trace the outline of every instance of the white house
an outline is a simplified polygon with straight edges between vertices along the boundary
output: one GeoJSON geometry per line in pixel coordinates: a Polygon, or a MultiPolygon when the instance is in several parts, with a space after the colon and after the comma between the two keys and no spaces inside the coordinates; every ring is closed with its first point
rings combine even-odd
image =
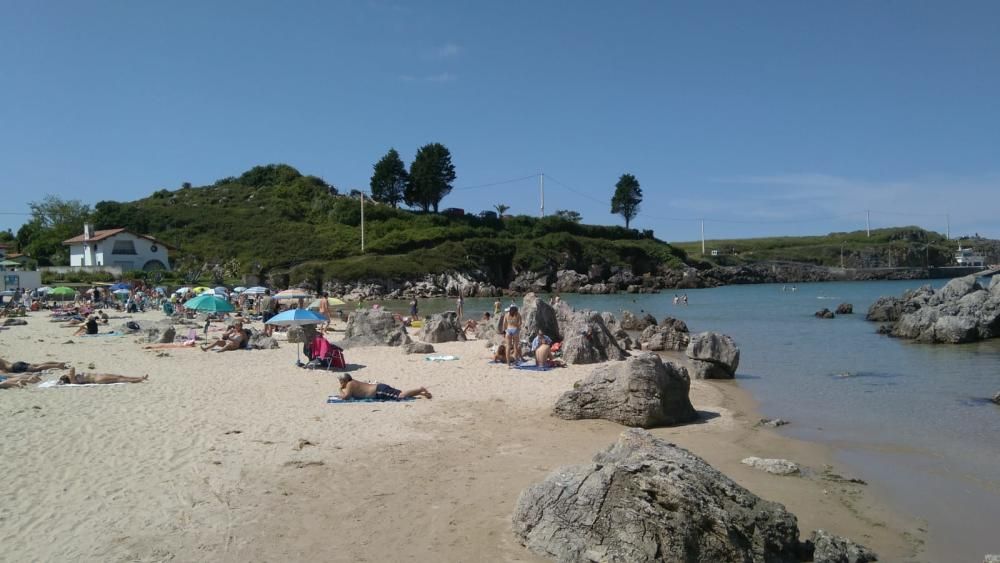
{"type": "Polygon", "coordinates": [[[94,231],[92,225],[86,224],[82,235],[63,241],[63,244],[70,247],[70,267],[91,267],[110,266],[119,268],[123,271],[136,270],[169,270],[168,246],[150,236],[136,234],[122,228],[94,231]]]}

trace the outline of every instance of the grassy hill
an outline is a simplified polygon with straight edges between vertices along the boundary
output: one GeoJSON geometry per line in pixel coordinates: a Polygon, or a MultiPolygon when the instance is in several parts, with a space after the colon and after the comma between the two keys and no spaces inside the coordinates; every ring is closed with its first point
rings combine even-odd
{"type": "Polygon", "coordinates": [[[554,216],[539,218],[521,216],[498,218],[493,214],[455,216],[407,211],[367,201],[365,207],[365,254],[361,253],[361,211],[359,198],[340,195],[318,177],[306,176],[287,165],[259,166],[237,177],[224,178],[211,185],[158,191],[146,198],[131,202],[99,202],[92,217],[97,229],[125,227],[160,238],[179,249],[172,258],[180,271],[197,269],[203,263],[226,264],[231,274],[289,272],[290,282],[338,279],[343,281],[370,278],[404,279],[449,270],[482,270],[497,286],[508,283],[516,271],[568,268],[586,272],[591,266],[628,267],[638,274],[684,265],[685,253],[652,237],[652,233],[613,227],[584,225],[554,216]]]}
{"type": "Polygon", "coordinates": [[[735,265],[765,261],[788,261],[835,267],[843,265],[849,268],[910,267],[941,266],[950,265],[956,246],[956,242],[947,240],[943,235],[912,226],[871,230],[870,238],[865,231],[841,232],[820,236],[779,237],[741,239],[719,239],[706,241],[706,256],[701,256],[701,241],[673,243],[694,258],[699,258],[718,265],[735,265]],[[712,249],[718,250],[718,256],[711,256],[712,249]]]}

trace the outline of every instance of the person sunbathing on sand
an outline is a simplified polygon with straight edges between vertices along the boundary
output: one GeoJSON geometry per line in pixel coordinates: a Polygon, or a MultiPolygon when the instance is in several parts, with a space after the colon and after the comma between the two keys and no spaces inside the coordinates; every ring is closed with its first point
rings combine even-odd
{"type": "Polygon", "coordinates": [[[79,385],[86,384],[102,384],[125,383],[138,383],[145,382],[148,378],[148,374],[141,377],[134,377],[112,374],[83,373],[77,374],[74,368],[70,368],[69,373],[59,378],[59,384],[75,384],[79,385]]]}
{"type": "Polygon", "coordinates": [[[17,388],[22,388],[30,384],[41,382],[41,376],[34,374],[30,376],[16,376],[5,379],[0,378],[0,389],[17,388]]]}
{"type": "Polygon", "coordinates": [[[230,351],[242,348],[244,344],[245,335],[242,329],[242,324],[238,322],[232,325],[220,339],[212,343],[200,346],[203,352],[217,347],[222,351],[230,351]]]}
{"type": "Polygon", "coordinates": [[[0,372],[17,374],[20,373],[34,373],[51,369],[65,369],[70,365],[65,362],[47,362],[36,364],[30,364],[22,361],[8,362],[0,357],[0,372]]]}
{"type": "Polygon", "coordinates": [[[339,375],[340,387],[340,396],[342,400],[361,399],[398,400],[413,397],[425,397],[430,400],[433,396],[427,389],[423,387],[406,391],[401,391],[382,383],[374,384],[355,381],[350,374],[343,373],[339,375]]]}
{"type": "Polygon", "coordinates": [[[186,348],[194,348],[197,340],[191,339],[182,342],[162,343],[145,345],[142,349],[154,349],[152,350],[161,349],[186,348]]]}

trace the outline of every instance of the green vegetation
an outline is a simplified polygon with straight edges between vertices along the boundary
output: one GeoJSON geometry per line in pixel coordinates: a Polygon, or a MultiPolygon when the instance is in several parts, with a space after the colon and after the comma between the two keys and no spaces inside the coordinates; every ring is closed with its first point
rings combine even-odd
{"type": "Polygon", "coordinates": [[[374,165],[374,171],[370,181],[371,197],[376,201],[390,205],[395,208],[404,198],[404,193],[409,180],[409,175],[396,149],[390,149],[380,161],[374,165]]]}
{"type": "Polygon", "coordinates": [[[717,265],[734,265],[764,261],[787,261],[808,263],[839,268],[843,254],[843,266],[850,268],[904,267],[949,266],[956,246],[942,235],[913,226],[902,227],[872,230],[870,239],[864,231],[830,233],[824,236],[778,237],[727,240],[706,240],[706,256],[701,256],[701,241],[674,243],[676,247],[681,248],[691,255],[717,265]],[[718,256],[711,256],[712,250],[718,250],[718,256]]]}
{"type": "Polygon", "coordinates": [[[418,206],[426,213],[431,207],[437,214],[440,202],[452,189],[452,184],[456,178],[455,168],[452,163],[450,151],[443,145],[439,143],[431,143],[420,148],[417,153],[409,171],[409,178],[404,191],[404,201],[411,206],[418,206]]]}
{"type": "MultiPolygon", "coordinates": [[[[683,266],[686,254],[654,238],[652,232],[580,224],[579,215],[569,211],[542,218],[519,216],[501,218],[491,210],[473,216],[399,210],[388,203],[365,202],[365,254],[361,253],[361,209],[359,199],[342,195],[318,177],[306,176],[284,164],[255,167],[238,177],[227,177],[207,186],[156,191],[148,197],[134,202],[104,201],[71,216],[65,231],[40,238],[57,242],[56,251],[64,252],[61,241],[81,233],[84,220],[89,219],[97,229],[124,227],[139,233],[152,235],[177,249],[170,254],[175,270],[161,281],[230,280],[246,273],[286,277],[289,283],[364,279],[404,279],[451,270],[482,271],[497,285],[506,285],[518,271],[572,269],[585,272],[595,265],[605,268],[628,267],[638,275],[683,266]]],[[[439,201],[429,198],[415,203],[420,207],[436,207],[439,201]]]]}
{"type": "Polygon", "coordinates": [[[630,222],[638,213],[642,199],[642,193],[640,185],[638,181],[634,175],[626,173],[621,176],[616,184],[616,188],[611,201],[611,213],[620,214],[625,220],[625,228],[629,228],[630,222]]]}

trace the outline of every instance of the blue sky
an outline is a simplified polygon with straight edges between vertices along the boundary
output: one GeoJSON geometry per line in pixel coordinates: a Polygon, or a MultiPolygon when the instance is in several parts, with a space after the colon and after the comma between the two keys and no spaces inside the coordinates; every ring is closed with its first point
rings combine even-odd
{"type": "Polygon", "coordinates": [[[851,2],[396,2],[377,0],[353,2],[77,2],[4,0],[0,10],[0,228],[19,228],[28,203],[48,193],[87,201],[135,199],[188,181],[199,186],[264,163],[285,162],[344,189],[367,186],[372,164],[394,146],[408,163],[420,144],[440,141],[451,149],[457,170],[456,189],[442,204],[477,212],[503,202],[519,213],[538,213],[538,179],[489,185],[546,172],[546,210],[576,209],[591,223],[621,223],[609,211],[612,186],[624,171],[637,175],[646,197],[633,226],[652,229],[665,240],[696,240],[703,217],[708,238],[808,234],[864,228],[865,209],[872,209],[872,226],[916,224],[944,232],[947,213],[953,234],[1000,234],[1000,2],[851,2]]]}

